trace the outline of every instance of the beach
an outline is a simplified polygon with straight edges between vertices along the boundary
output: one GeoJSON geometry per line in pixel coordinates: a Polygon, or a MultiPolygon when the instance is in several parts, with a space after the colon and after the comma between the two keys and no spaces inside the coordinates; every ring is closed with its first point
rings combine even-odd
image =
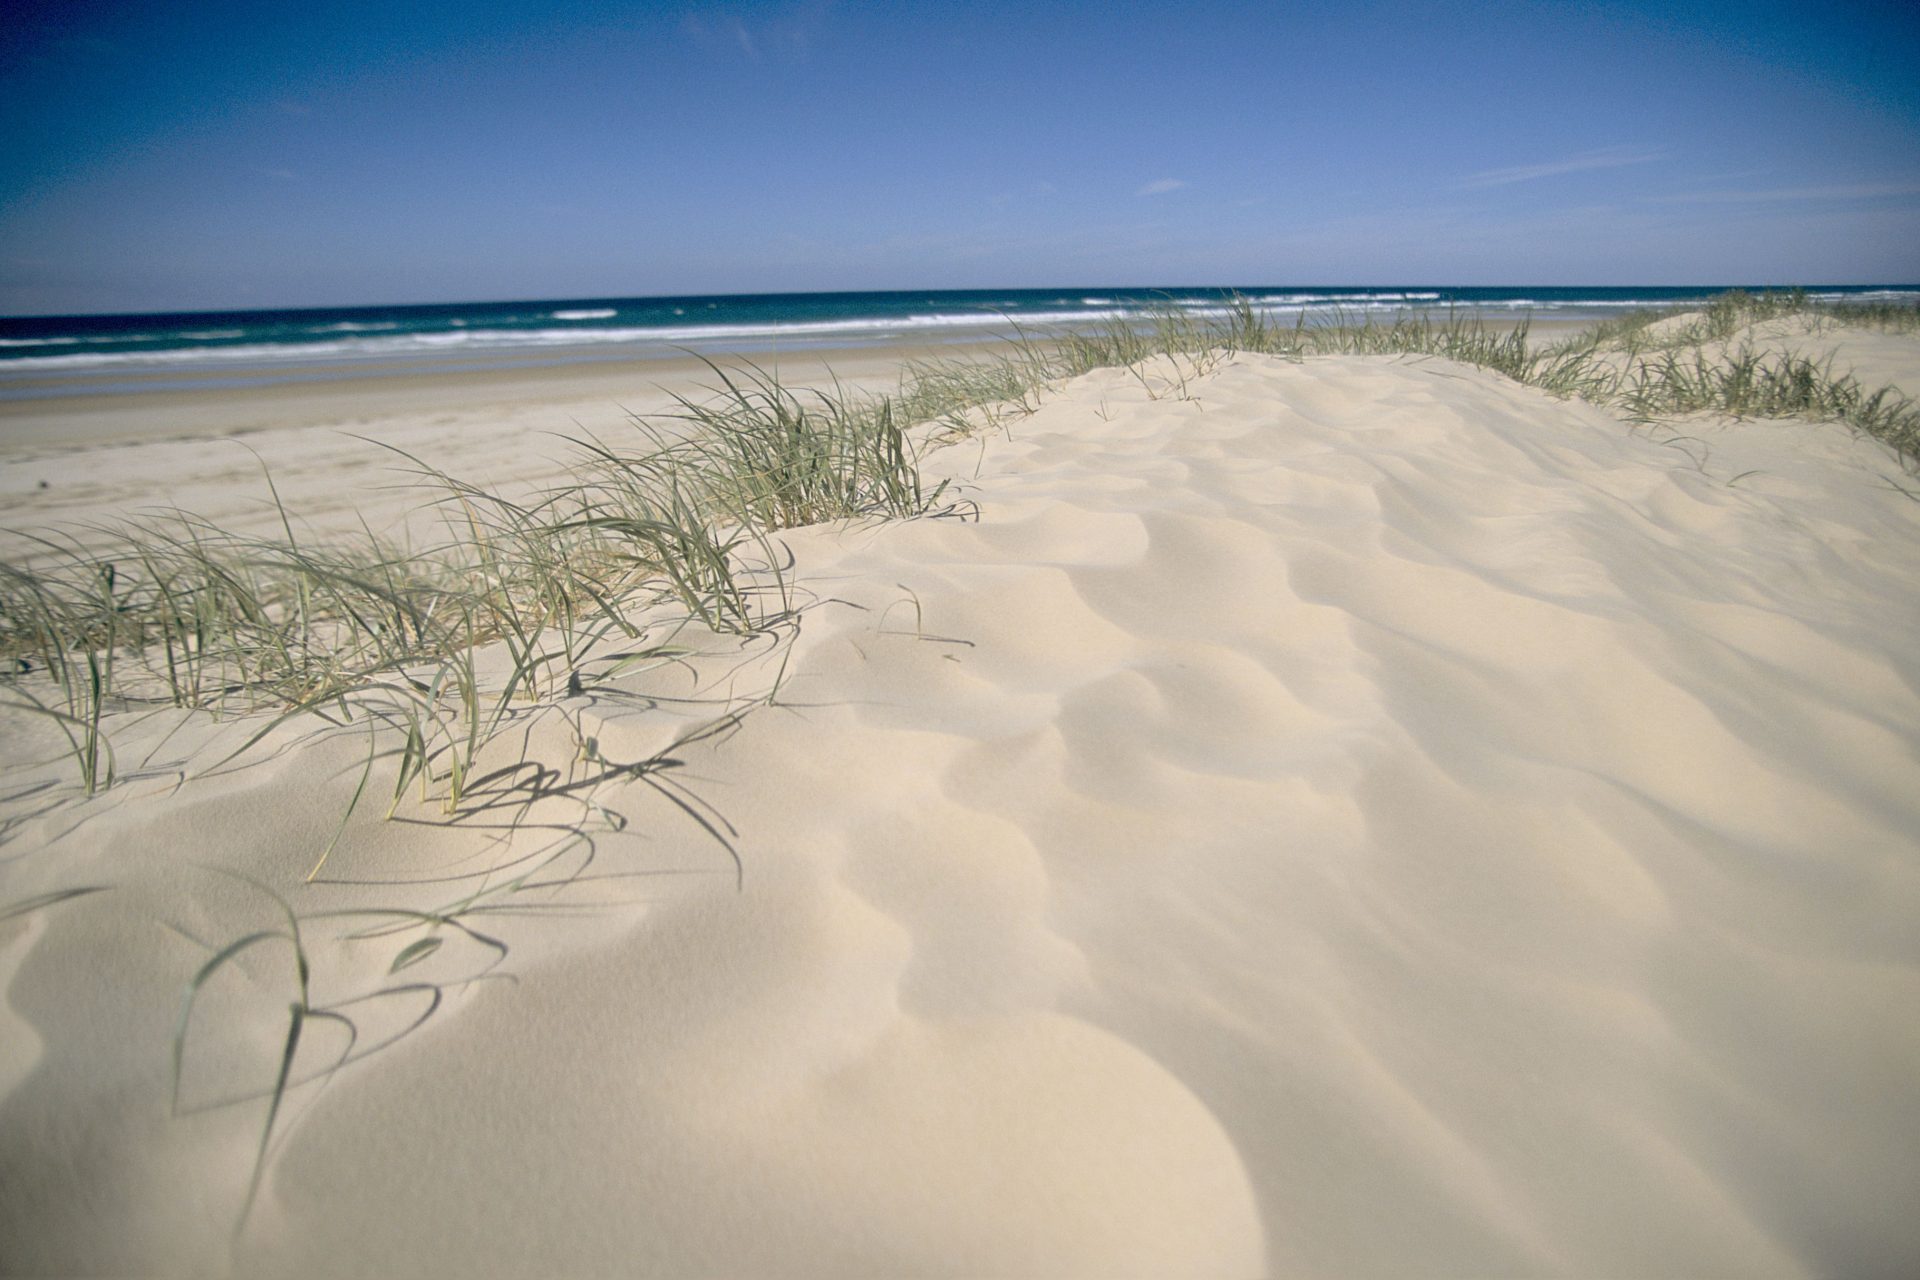
{"type": "MultiPolygon", "coordinates": [[[[458,1275],[1896,1275],[1920,1272],[1920,787],[1920,479],[1888,443],[1833,421],[1694,411],[1651,421],[1438,355],[1193,349],[1083,371],[907,429],[923,489],[915,518],[804,522],[735,541],[749,626],[657,600],[540,671],[471,738],[451,710],[412,745],[405,715],[463,680],[498,691],[529,668],[517,636],[490,638],[438,675],[415,663],[300,715],[124,699],[98,711],[115,775],[90,793],[75,780],[74,719],[0,708],[0,1271],[7,1274],[458,1275]]],[[[4,556],[24,565],[54,526],[85,548],[144,506],[184,507],[224,530],[306,546],[365,533],[427,549],[482,498],[421,485],[426,465],[535,510],[587,439],[613,444],[715,392],[714,370],[685,358],[7,402],[0,416],[4,556]]],[[[1920,333],[1785,316],[1693,342],[1685,352],[1799,354],[1890,398],[1920,395],[1920,333]]],[[[782,357],[783,383],[897,394],[907,357],[976,360],[988,349],[871,346],[782,357]]]]}
{"type": "MultiPolygon", "coordinates": [[[[557,364],[526,369],[444,368],[418,373],[377,368],[236,387],[174,389],[155,376],[131,391],[71,393],[66,385],[49,386],[47,394],[0,402],[0,434],[7,464],[0,486],[12,529],[82,524],[149,506],[180,506],[233,529],[276,526],[262,475],[265,465],[294,509],[318,532],[352,529],[363,514],[381,527],[406,525],[422,504],[396,448],[480,482],[529,493],[561,476],[575,439],[594,434],[615,442],[630,438],[635,417],[665,418],[678,410],[677,396],[700,397],[720,379],[701,359],[680,353],[579,367],[557,364]]],[[[875,352],[850,349],[768,360],[767,367],[804,385],[831,383],[883,392],[897,387],[904,362],[956,353],[897,345],[875,352]]]]}

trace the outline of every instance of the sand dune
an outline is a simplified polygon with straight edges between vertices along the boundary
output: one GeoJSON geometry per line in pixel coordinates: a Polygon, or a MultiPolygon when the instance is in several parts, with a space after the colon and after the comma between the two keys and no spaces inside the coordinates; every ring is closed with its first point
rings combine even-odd
{"type": "MultiPolygon", "coordinates": [[[[116,726],[131,778],[91,801],[57,800],[40,729],[11,714],[0,906],[71,888],[108,887],[0,921],[0,1261],[10,1273],[459,1274],[1909,1274],[1920,1270],[1920,1014],[1920,513],[1885,450],[1828,425],[1720,422],[1690,442],[1442,360],[1239,357],[1205,368],[1163,360],[1079,377],[999,433],[939,451],[929,468],[963,486],[979,516],[782,533],[811,604],[786,648],[701,639],[702,653],[525,715],[500,751],[597,784],[445,820],[435,804],[347,810],[369,751],[365,731],[292,723],[224,766],[252,725],[158,715],[116,726]],[[188,980],[226,942],[285,927],[267,887],[297,905],[318,1007],[353,1018],[313,1021],[269,1132],[267,1110],[297,978],[284,940],[255,946],[196,999],[174,1109],[172,1040],[188,980]],[[440,913],[439,949],[401,966],[420,921],[371,911],[440,913]],[[236,1232],[265,1131],[271,1133],[259,1198],[236,1232]],[[672,747],[682,769],[621,772],[672,747]]],[[[1875,353],[1920,386],[1920,342],[1875,353]]]]}
{"type": "MultiPolygon", "coordinates": [[[[1869,389],[1892,384],[1911,397],[1920,389],[1912,357],[1911,335],[1850,325],[1831,318],[1787,315],[1742,326],[1729,337],[1697,343],[1702,355],[1710,360],[1726,352],[1745,348],[1763,356],[1790,353],[1819,361],[1831,361],[1837,372],[1850,373],[1869,389]]],[[[1684,340],[1702,328],[1702,313],[1683,312],[1649,324],[1642,333],[1649,342],[1684,340]]]]}

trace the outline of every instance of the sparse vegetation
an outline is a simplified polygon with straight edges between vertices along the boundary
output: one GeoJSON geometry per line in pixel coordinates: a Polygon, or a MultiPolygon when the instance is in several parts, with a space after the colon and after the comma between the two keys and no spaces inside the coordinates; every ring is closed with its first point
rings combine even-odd
{"type": "Polygon", "coordinates": [[[772,532],[828,519],[916,517],[939,509],[945,487],[923,490],[916,456],[891,399],[858,399],[837,389],[803,400],[758,369],[735,375],[716,369],[723,391],[714,401],[685,401],[676,434],[657,424],[636,424],[641,448],[630,452],[585,439],[571,482],[520,504],[400,454],[444,519],[445,541],[412,553],[364,535],[321,545],[301,540],[283,508],[280,537],[229,534],[186,512],[172,511],[75,538],[40,534],[33,563],[0,565],[0,649],[14,670],[5,688],[15,702],[60,726],[87,792],[110,783],[114,765],[101,720],[112,711],[167,705],[219,714],[276,707],[275,721],[371,702],[406,723],[400,782],[439,783],[457,808],[465,765],[497,728],[509,703],[548,701],[582,687],[590,661],[624,662],[659,649],[647,637],[693,619],[716,634],[752,635],[780,627],[792,610],[772,532]],[[483,694],[471,662],[475,648],[498,642],[509,654],[503,685],[483,694]]]}
{"type": "MultiPolygon", "coordinates": [[[[1385,323],[1336,315],[1321,323],[1274,324],[1246,299],[1237,299],[1224,319],[1203,325],[1184,313],[1167,313],[1143,323],[1116,323],[1097,333],[1072,336],[1047,349],[1022,337],[997,367],[972,376],[980,388],[1018,386],[1011,402],[1027,405],[1035,385],[1101,367],[1131,366],[1157,354],[1178,354],[1203,366],[1228,351],[1246,351],[1299,359],[1320,355],[1432,356],[1484,368],[1561,398],[1575,397],[1613,408],[1636,421],[1708,411],[1736,416],[1797,417],[1838,422],[1889,444],[1911,465],[1920,460],[1920,405],[1893,388],[1867,388],[1827,364],[1787,351],[1766,351],[1747,343],[1728,345],[1754,325],[1794,317],[1819,327],[1849,323],[1900,332],[1920,331],[1920,304],[1818,302],[1793,291],[1767,294],[1728,293],[1712,300],[1701,313],[1679,323],[1676,316],[1644,311],[1604,324],[1560,342],[1535,345],[1525,320],[1515,326],[1493,325],[1461,313],[1404,315],[1385,323]]],[[[958,382],[956,372],[937,369],[936,375],[958,382]]]]}
{"type": "Polygon", "coordinates": [[[1526,325],[1494,327],[1460,314],[1277,324],[1245,298],[1214,319],[1177,309],[1045,341],[1018,332],[998,360],[913,365],[897,396],[858,397],[839,387],[799,394],[762,369],[714,370],[713,395],[683,399],[675,421],[635,424],[637,449],[584,438],[571,481],[523,505],[402,455],[446,517],[442,544],[409,551],[372,536],[320,545],[299,539],[283,507],[280,537],[236,536],[184,511],[165,512],[80,539],[40,534],[32,564],[0,564],[0,651],[13,667],[5,695],[60,727],[85,791],[110,784],[115,765],[103,722],[112,711],[159,704],[218,713],[276,706],[283,718],[374,698],[407,723],[401,777],[442,785],[457,808],[464,765],[498,726],[509,703],[550,700],[573,688],[611,642],[622,658],[652,651],[642,622],[669,606],[715,633],[749,635],[777,627],[792,607],[773,532],[822,520],[908,517],[959,509],[942,485],[922,484],[915,427],[965,434],[1033,410],[1046,384],[1090,370],[1176,355],[1175,379],[1237,350],[1299,359],[1328,354],[1435,356],[1491,370],[1529,386],[1614,407],[1635,420],[1700,412],[1831,419],[1872,435],[1912,458],[1920,455],[1920,409],[1892,389],[1870,389],[1808,357],[1726,345],[1751,325],[1792,316],[1905,331],[1920,329],[1920,305],[1816,303],[1800,293],[1726,294],[1684,324],[1639,312],[1558,344],[1533,345],[1526,325]],[[483,696],[470,663],[473,648],[497,641],[512,657],[504,686],[483,696]]]}

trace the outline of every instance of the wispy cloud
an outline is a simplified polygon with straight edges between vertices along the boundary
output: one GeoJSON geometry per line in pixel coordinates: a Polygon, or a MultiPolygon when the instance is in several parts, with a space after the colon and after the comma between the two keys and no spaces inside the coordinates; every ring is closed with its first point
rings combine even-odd
{"type": "Polygon", "coordinates": [[[1738,203],[1774,203],[1857,200],[1920,195],[1920,182],[1840,184],[1756,190],[1731,190],[1703,191],[1643,197],[1647,202],[1675,204],[1738,203]]]}
{"type": "Polygon", "coordinates": [[[832,17],[833,0],[799,0],[749,24],[736,15],[694,11],[682,15],[680,31],[705,48],[730,48],[752,63],[758,63],[769,57],[802,61],[809,56],[815,36],[832,17]]]}
{"type": "Polygon", "coordinates": [[[1530,181],[1572,173],[1642,164],[1659,159],[1664,154],[1660,150],[1614,146],[1584,152],[1547,162],[1488,170],[1470,175],[1459,184],[1468,188],[1482,188],[1530,181]]]}
{"type": "Polygon", "coordinates": [[[757,43],[745,24],[737,18],[729,18],[726,24],[727,29],[745,56],[751,61],[760,61],[760,55],[757,43]]]}
{"type": "Polygon", "coordinates": [[[1162,178],[1146,184],[1138,189],[1135,194],[1139,197],[1146,197],[1162,195],[1184,188],[1188,185],[1185,181],[1173,178],[1162,178]]]}
{"type": "Polygon", "coordinates": [[[731,16],[707,19],[695,14],[687,14],[682,21],[682,31],[700,44],[710,48],[716,45],[730,45],[750,62],[761,62],[761,53],[754,35],[739,18],[731,16]]]}

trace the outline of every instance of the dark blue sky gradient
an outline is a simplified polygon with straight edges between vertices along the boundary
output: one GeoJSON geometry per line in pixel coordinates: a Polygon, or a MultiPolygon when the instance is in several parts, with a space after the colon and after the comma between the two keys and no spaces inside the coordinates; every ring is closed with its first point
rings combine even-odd
{"type": "Polygon", "coordinates": [[[247,3],[15,3],[0,62],[0,314],[739,291],[1181,283],[1491,283],[1912,282],[1920,271],[1920,19],[1909,4],[956,4],[247,3]]]}

